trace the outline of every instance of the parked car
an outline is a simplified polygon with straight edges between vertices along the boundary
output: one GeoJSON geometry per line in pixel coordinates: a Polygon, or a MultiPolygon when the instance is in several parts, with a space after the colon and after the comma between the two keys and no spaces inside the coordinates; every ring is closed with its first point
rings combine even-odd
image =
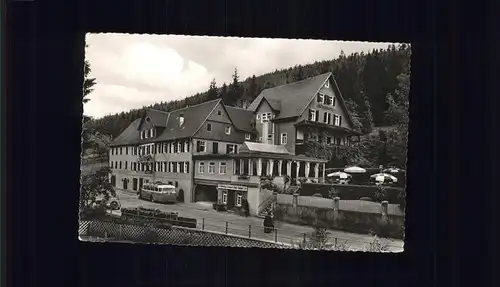
{"type": "MultiPolygon", "coordinates": [[[[115,197],[109,197],[111,198],[107,201],[106,206],[109,209],[114,210],[118,210],[121,208],[121,204],[119,199],[116,195],[115,197]]],[[[98,196],[94,202],[96,206],[100,205],[102,202],[104,198],[104,196],[98,196]]]]}

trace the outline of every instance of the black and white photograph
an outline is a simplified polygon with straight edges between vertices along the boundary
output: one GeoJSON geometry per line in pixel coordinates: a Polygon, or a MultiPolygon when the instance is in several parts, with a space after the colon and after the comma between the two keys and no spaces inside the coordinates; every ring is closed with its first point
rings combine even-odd
{"type": "Polygon", "coordinates": [[[79,236],[80,241],[227,247],[376,252],[404,252],[406,192],[407,150],[411,64],[411,45],[407,43],[379,43],[345,41],[138,34],[87,33],[82,99],[83,105],[80,194],[79,203],[79,236]]]}

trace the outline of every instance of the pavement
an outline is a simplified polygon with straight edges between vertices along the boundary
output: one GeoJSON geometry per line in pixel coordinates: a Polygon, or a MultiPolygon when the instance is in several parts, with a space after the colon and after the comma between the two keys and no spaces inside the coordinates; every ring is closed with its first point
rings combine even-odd
{"type": "MultiPolygon", "coordinates": [[[[234,213],[214,211],[210,203],[181,203],[173,204],[151,203],[153,202],[138,199],[135,191],[125,191],[120,189],[116,189],[117,196],[119,197],[122,208],[133,208],[141,206],[145,208],[157,209],[168,212],[177,212],[180,217],[197,218],[197,228],[205,230],[225,233],[227,228],[227,234],[243,236],[261,240],[277,242],[289,245],[302,239],[305,234],[312,234],[314,227],[297,225],[275,221],[276,233],[268,234],[264,233],[263,223],[263,219],[256,217],[245,217],[234,213]]],[[[351,250],[362,250],[369,243],[373,241],[373,237],[369,235],[353,233],[335,230],[328,230],[331,244],[336,241],[340,243],[347,241],[351,250]]],[[[402,240],[392,239],[381,239],[387,241],[390,252],[402,252],[404,243],[402,240]]]]}

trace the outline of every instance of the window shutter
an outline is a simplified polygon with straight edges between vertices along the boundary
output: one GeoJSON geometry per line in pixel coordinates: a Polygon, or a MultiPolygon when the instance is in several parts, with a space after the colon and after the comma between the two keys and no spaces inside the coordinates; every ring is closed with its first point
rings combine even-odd
{"type": "Polygon", "coordinates": [[[336,99],[335,96],[332,96],[332,102],[334,107],[336,103],[335,104],[336,100],[335,102],[336,99]]]}
{"type": "Polygon", "coordinates": [[[189,162],[186,162],[186,168],[185,172],[188,173],[189,173],[189,162]]]}
{"type": "Polygon", "coordinates": [[[200,141],[197,141],[197,152],[201,152],[201,145],[200,141]]]}
{"type": "Polygon", "coordinates": [[[340,127],[342,122],[342,118],[340,115],[339,117],[339,125],[340,127]]]}
{"type": "Polygon", "coordinates": [[[236,144],[234,147],[234,153],[237,154],[238,152],[237,153],[238,149],[238,147],[236,144]]]}
{"type": "Polygon", "coordinates": [[[318,123],[319,119],[319,112],[320,111],[316,110],[316,120],[318,123]]]}

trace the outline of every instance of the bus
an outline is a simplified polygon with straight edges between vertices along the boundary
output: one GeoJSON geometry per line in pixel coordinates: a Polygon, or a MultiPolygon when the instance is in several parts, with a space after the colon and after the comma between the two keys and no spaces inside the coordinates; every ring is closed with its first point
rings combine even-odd
{"type": "Polygon", "coordinates": [[[139,199],[148,200],[153,202],[168,203],[177,203],[177,191],[175,186],[161,183],[145,183],[142,187],[139,192],[139,199]]]}

